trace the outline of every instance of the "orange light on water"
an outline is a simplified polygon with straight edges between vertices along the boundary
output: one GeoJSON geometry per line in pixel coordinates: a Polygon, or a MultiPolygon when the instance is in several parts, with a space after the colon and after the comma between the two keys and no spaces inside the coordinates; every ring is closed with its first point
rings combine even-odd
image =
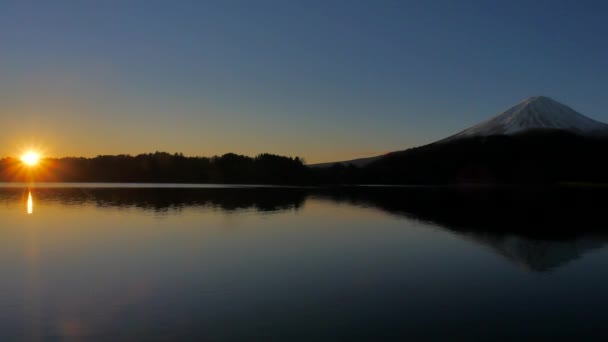
{"type": "Polygon", "coordinates": [[[28,193],[27,208],[27,214],[29,215],[33,213],[33,200],[32,196],[31,191],[28,193]]]}

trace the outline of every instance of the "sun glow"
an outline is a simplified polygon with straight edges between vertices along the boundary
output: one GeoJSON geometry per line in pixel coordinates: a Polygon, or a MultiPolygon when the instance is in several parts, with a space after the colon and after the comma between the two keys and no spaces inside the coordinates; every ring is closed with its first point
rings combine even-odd
{"type": "Polygon", "coordinates": [[[20,157],[21,161],[28,166],[33,166],[37,165],[40,159],[40,154],[32,151],[28,151],[20,157]]]}

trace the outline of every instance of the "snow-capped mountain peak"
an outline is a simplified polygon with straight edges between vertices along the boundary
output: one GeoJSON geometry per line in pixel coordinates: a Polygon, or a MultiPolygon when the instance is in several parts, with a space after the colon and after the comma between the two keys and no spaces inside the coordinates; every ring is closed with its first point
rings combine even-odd
{"type": "MultiPolygon", "coordinates": [[[[456,134],[430,144],[447,143],[463,138],[472,137],[482,137],[496,135],[512,135],[528,131],[543,130],[562,130],[585,136],[602,137],[608,137],[608,124],[591,119],[581,114],[569,107],[546,96],[537,96],[528,98],[505,111],[489,119],[456,134]]],[[[329,167],[335,164],[348,165],[363,167],[384,157],[388,154],[378,156],[330,163],[314,164],[309,166],[316,167],[329,167]]]]}
{"type": "Polygon", "coordinates": [[[534,96],[526,99],[518,104],[495,116],[446,139],[450,140],[457,138],[479,136],[502,135],[509,135],[519,133],[527,130],[546,129],[564,130],[583,135],[592,134],[604,133],[608,132],[608,124],[596,121],[581,114],[571,108],[548,97],[542,96],[534,96]]]}

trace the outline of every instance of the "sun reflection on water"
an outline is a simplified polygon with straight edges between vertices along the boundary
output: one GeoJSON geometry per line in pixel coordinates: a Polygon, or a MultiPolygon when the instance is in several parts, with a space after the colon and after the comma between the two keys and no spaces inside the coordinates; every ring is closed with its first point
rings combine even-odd
{"type": "Polygon", "coordinates": [[[29,215],[33,213],[33,200],[32,196],[31,191],[28,192],[27,209],[27,214],[29,215]]]}

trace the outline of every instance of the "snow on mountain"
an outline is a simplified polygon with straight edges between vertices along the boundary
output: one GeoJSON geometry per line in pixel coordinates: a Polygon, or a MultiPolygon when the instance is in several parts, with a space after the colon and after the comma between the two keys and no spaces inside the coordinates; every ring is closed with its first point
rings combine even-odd
{"type": "MultiPolygon", "coordinates": [[[[527,99],[503,112],[461,132],[438,141],[437,143],[449,142],[460,138],[499,135],[511,135],[520,133],[530,130],[563,130],[582,135],[597,136],[608,136],[608,124],[597,121],[587,117],[567,106],[545,96],[535,96],[527,99]]],[[[361,167],[369,164],[384,157],[385,155],[331,163],[314,164],[308,166],[317,167],[328,167],[337,163],[346,166],[350,164],[361,167]]]]}
{"type": "Polygon", "coordinates": [[[571,108],[548,97],[542,96],[531,97],[503,112],[489,119],[452,136],[444,140],[452,140],[456,138],[479,136],[502,135],[510,135],[533,129],[557,129],[585,135],[602,134],[608,133],[608,124],[596,121],[585,116],[577,112],[571,108]]]}

